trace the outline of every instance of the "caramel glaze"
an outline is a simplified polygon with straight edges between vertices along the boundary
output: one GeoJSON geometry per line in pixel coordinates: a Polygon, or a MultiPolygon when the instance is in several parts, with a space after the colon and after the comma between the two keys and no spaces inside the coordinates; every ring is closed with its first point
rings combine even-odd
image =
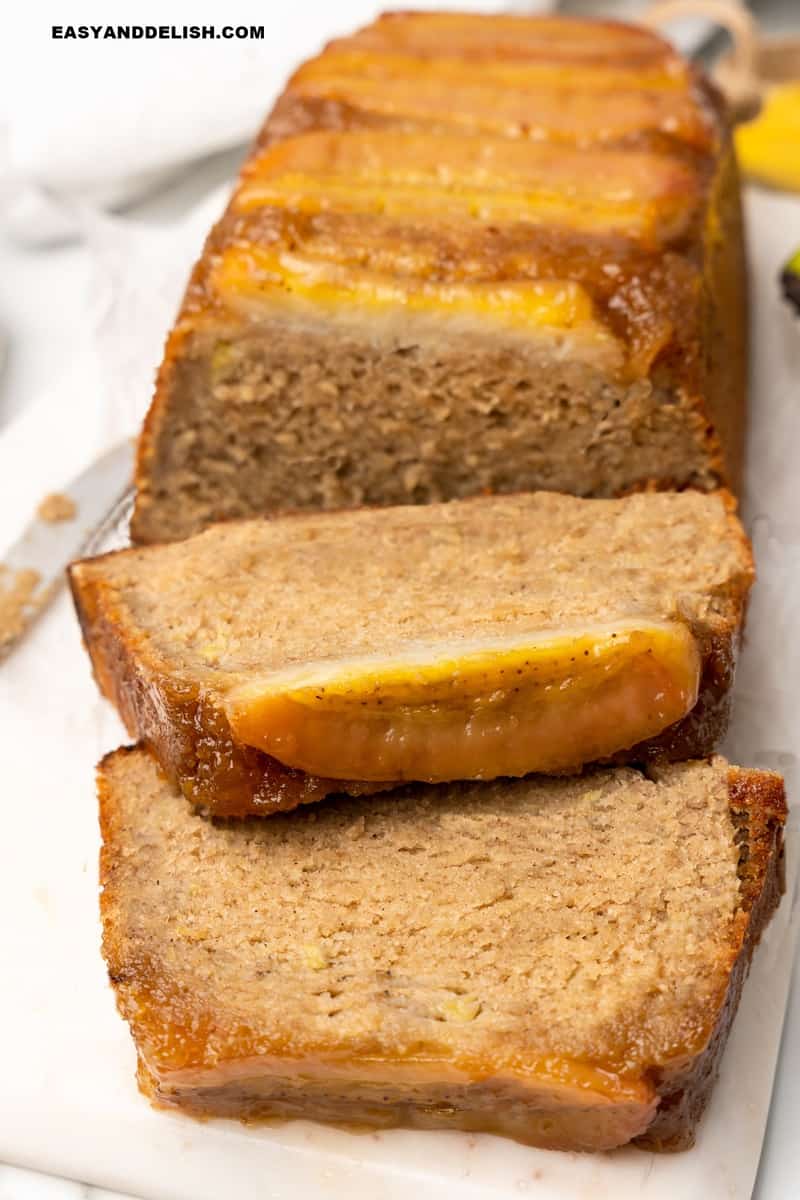
{"type": "Polygon", "coordinates": [[[655,364],[670,367],[691,390],[699,387],[702,361],[699,333],[704,290],[701,272],[688,253],[648,251],[619,236],[586,237],[572,232],[530,227],[521,222],[502,226],[477,224],[465,231],[451,223],[429,223],[422,227],[386,218],[334,213],[305,214],[267,208],[245,213],[229,211],[210,236],[203,259],[196,265],[187,291],[178,338],[213,314],[219,322],[225,321],[225,303],[214,291],[212,276],[223,251],[233,245],[245,251],[249,245],[280,246],[305,253],[323,262],[342,262],[380,274],[411,277],[422,276],[437,283],[572,279],[591,294],[598,317],[627,349],[627,372],[632,377],[646,377],[655,364]]]}
{"type": "MultiPolygon", "coordinates": [[[[393,219],[378,213],[336,211],[335,199],[314,214],[268,204],[241,212],[240,189],[212,234],[191,279],[179,322],[168,347],[167,361],[175,357],[193,328],[221,328],[242,323],[214,286],[215,267],[224,251],[265,245],[325,263],[365,268],[379,278],[482,283],[552,279],[578,281],[591,297],[596,315],[623,348],[624,374],[629,378],[668,376],[694,398],[704,395],[703,316],[710,288],[706,274],[709,198],[728,150],[723,107],[718,95],[658,37],[644,30],[614,23],[535,18],[399,13],[387,15],[350,38],[339,40],[297,71],[260,134],[253,159],[244,167],[243,184],[257,176],[259,156],[283,140],[328,130],[343,135],[368,130],[440,138],[444,189],[450,165],[463,157],[465,140],[492,137],[573,154],[578,147],[587,157],[587,177],[603,170],[603,151],[639,156],[649,153],[660,167],[673,163],[689,176],[687,222],[664,245],[623,229],[608,234],[570,229],[571,188],[554,179],[552,189],[563,201],[564,215],[544,225],[521,218],[487,222],[478,215],[393,219]],[[513,99],[530,117],[487,130],[483,117],[513,99]],[[636,119],[615,124],[619,89],[637,99],[636,119]],[[592,123],[578,112],[574,131],[563,124],[563,108],[580,100],[592,111],[592,123]],[[415,101],[423,82],[432,106],[426,114],[415,101]],[[483,89],[472,108],[472,85],[483,89]]],[[[631,198],[637,202],[637,176],[632,167],[631,198]]],[[[382,164],[371,163],[379,182],[382,164]]]]}
{"type": "Polygon", "coordinates": [[[136,652],[115,636],[112,621],[105,616],[96,590],[87,588],[81,596],[73,585],[73,595],[87,646],[91,647],[93,671],[100,690],[116,706],[130,734],[150,747],[165,774],[195,806],[218,816],[266,815],[323,799],[328,794],[345,791],[353,795],[383,791],[390,785],[324,780],[293,769],[259,751],[234,742],[226,717],[194,687],[152,674],[138,664],[136,652]]]}
{"type": "Polygon", "coordinates": [[[564,17],[541,17],[524,20],[512,15],[494,15],[490,19],[481,15],[453,12],[429,12],[400,11],[384,13],[372,24],[348,37],[334,40],[329,47],[355,46],[380,50],[393,49],[436,57],[440,53],[442,44],[469,61],[491,59],[556,61],[573,65],[614,62],[637,69],[679,60],[664,41],[643,27],[611,20],[587,21],[583,19],[564,17]]]}

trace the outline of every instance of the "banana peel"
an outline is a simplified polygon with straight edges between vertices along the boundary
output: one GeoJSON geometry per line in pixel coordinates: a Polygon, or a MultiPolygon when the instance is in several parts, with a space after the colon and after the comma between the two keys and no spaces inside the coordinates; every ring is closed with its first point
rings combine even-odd
{"type": "Polygon", "coordinates": [[[738,126],[734,134],[740,166],[748,178],[778,189],[800,192],[800,81],[775,86],[769,90],[760,113],[752,120],[738,126]]]}

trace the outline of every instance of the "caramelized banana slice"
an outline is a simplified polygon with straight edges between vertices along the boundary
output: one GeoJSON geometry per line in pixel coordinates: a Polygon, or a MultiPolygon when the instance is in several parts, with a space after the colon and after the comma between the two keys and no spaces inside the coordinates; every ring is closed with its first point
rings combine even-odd
{"type": "Polygon", "coordinates": [[[234,688],[226,697],[226,712],[235,738],[260,749],[289,766],[325,777],[368,781],[482,779],[575,769],[653,736],[688,713],[697,700],[701,655],[692,633],[679,622],[641,622],[570,633],[543,632],[505,642],[429,644],[392,657],[330,662],[283,671],[234,688]]]}
{"type": "Polygon", "coordinates": [[[677,157],[645,150],[577,149],[503,139],[423,134],[410,135],[393,131],[315,131],[271,145],[246,167],[234,204],[241,213],[269,206],[311,214],[334,212],[390,217],[418,222],[433,219],[488,223],[519,222],[596,234],[614,234],[658,246],[684,234],[696,209],[699,193],[696,173],[677,157]]]}
{"type": "Polygon", "coordinates": [[[348,269],[304,255],[272,252],[254,246],[228,249],[218,263],[213,276],[215,289],[228,305],[256,313],[275,305],[326,310],[330,314],[366,311],[377,315],[400,311],[409,315],[435,315],[457,321],[491,321],[513,330],[528,332],[545,327],[580,332],[586,339],[613,349],[614,339],[595,316],[591,297],[581,285],[569,280],[537,280],[442,284],[394,279],[365,270],[348,269]]]}

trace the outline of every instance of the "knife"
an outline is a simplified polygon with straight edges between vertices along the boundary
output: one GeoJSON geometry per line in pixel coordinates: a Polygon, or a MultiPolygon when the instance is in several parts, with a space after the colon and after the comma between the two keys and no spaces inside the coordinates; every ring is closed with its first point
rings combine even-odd
{"type": "Polygon", "coordinates": [[[0,559],[0,663],[6,657],[53,598],[65,579],[65,569],[74,558],[112,548],[113,541],[123,545],[127,540],[127,521],[132,507],[133,487],[134,443],[126,440],[104,454],[60,492],[57,519],[47,519],[37,514],[20,538],[0,559]]]}

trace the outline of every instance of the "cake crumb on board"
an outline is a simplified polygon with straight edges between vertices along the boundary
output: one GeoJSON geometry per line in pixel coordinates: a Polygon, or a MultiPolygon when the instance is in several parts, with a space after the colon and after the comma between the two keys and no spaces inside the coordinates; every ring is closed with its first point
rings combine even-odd
{"type": "Polygon", "coordinates": [[[55,492],[44,497],[37,509],[37,516],[43,521],[54,523],[71,520],[75,517],[77,510],[75,502],[66,494],[55,492]]]}

